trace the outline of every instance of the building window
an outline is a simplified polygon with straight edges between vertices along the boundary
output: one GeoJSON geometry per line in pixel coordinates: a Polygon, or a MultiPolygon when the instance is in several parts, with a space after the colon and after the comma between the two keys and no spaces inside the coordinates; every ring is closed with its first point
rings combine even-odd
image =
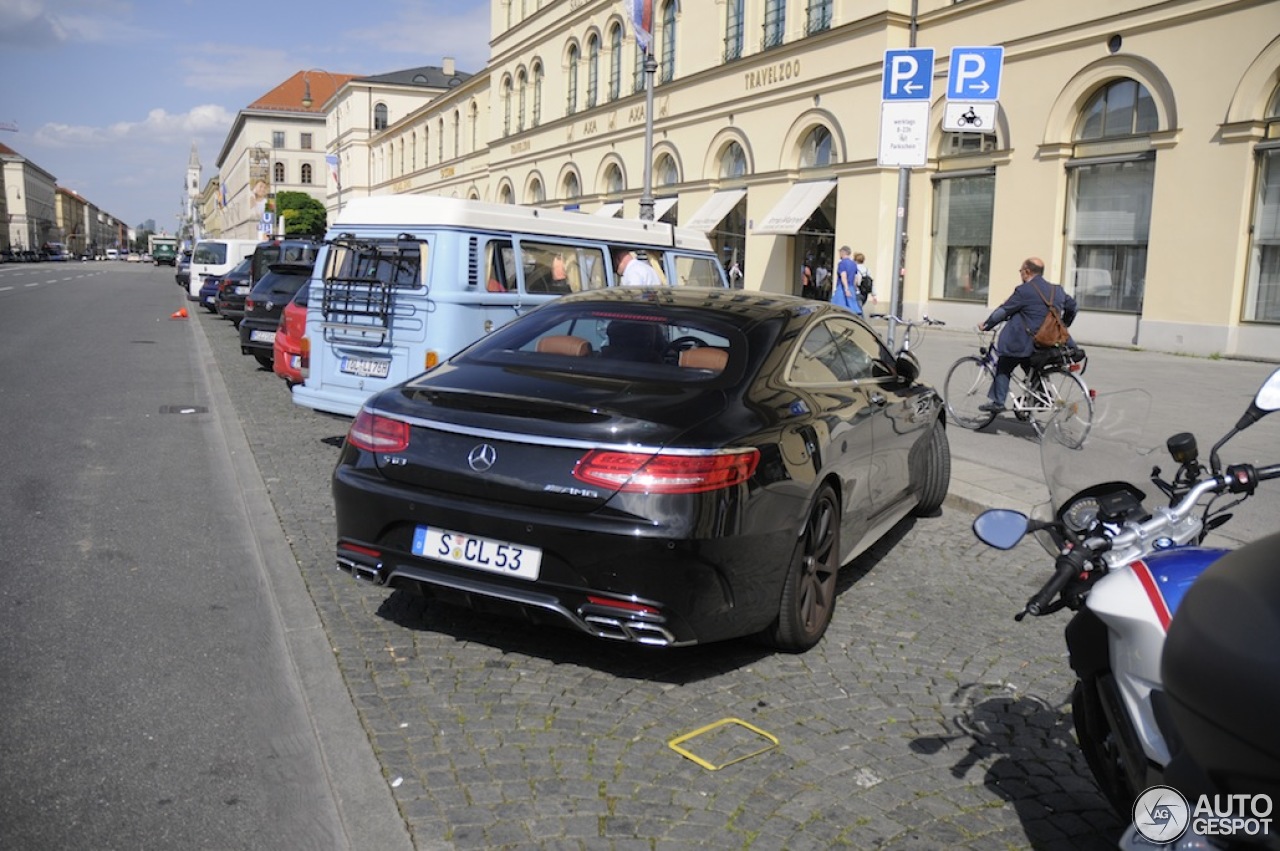
{"type": "Polygon", "coordinates": [[[305,163],[301,165],[300,178],[300,182],[303,184],[313,184],[313,173],[311,164],[305,163]]]}
{"type": "Polygon", "coordinates": [[[662,7],[660,21],[660,47],[661,59],[658,70],[659,82],[671,82],[674,77],[674,66],[676,54],[676,0],[670,0],[662,7]]]}
{"type": "Polygon", "coordinates": [[[635,63],[633,79],[633,92],[637,93],[645,91],[645,64],[646,52],[637,40],[635,55],[635,63]]]}
{"type": "Polygon", "coordinates": [[[995,177],[993,173],[939,178],[934,183],[934,199],[935,233],[933,244],[934,294],[943,298],[986,302],[990,278],[989,265],[994,198],[995,177]]]}
{"type": "Polygon", "coordinates": [[[276,162],[273,166],[273,182],[279,184],[285,183],[286,178],[285,165],[281,162],[276,162]]]}
{"type": "Polygon", "coordinates": [[[738,142],[732,141],[725,148],[720,157],[720,170],[719,177],[724,178],[738,178],[747,175],[747,162],[744,150],[738,142]]]}
{"type": "Polygon", "coordinates": [[[311,150],[313,147],[313,134],[309,133],[300,133],[300,148],[303,150],[311,150]]]}
{"type": "Polygon", "coordinates": [[[514,204],[514,195],[511,185],[505,184],[499,189],[499,203],[504,204],[514,204]]]}
{"type": "Polygon", "coordinates": [[[428,124],[424,124],[422,132],[423,140],[423,153],[424,159],[423,161],[424,167],[430,164],[429,156],[430,152],[430,129],[428,124]]]}
{"type": "Polygon", "coordinates": [[[609,100],[615,100],[620,97],[621,87],[622,59],[622,27],[616,26],[610,30],[610,57],[609,100]]]}
{"type": "Polygon", "coordinates": [[[539,204],[545,202],[545,193],[540,179],[534,178],[531,182],[529,187],[527,204],[539,204]]]}
{"type": "Polygon", "coordinates": [[[830,29],[832,16],[832,0],[808,0],[805,34],[812,34],[830,29]]]}
{"type": "Polygon", "coordinates": [[[565,177],[563,183],[563,197],[566,199],[573,199],[579,197],[581,193],[580,183],[575,172],[569,172],[565,177]]]}
{"type": "Polygon", "coordinates": [[[599,38],[593,34],[588,42],[588,74],[586,108],[593,108],[597,105],[598,99],[599,65],[599,38]]]}
{"type": "Polygon", "coordinates": [[[417,130],[412,130],[409,137],[410,151],[410,168],[414,171],[418,170],[417,153],[417,130]]]}
{"type": "Polygon", "coordinates": [[[572,116],[577,110],[577,100],[579,51],[577,45],[571,45],[568,52],[567,85],[567,98],[566,113],[572,116]]]}
{"type": "Polygon", "coordinates": [[[455,109],[453,114],[452,129],[453,141],[455,156],[461,156],[460,135],[460,128],[461,120],[459,111],[455,109]]]}
{"type": "Polygon", "coordinates": [[[1077,130],[1076,162],[1068,162],[1069,173],[1067,218],[1068,266],[1064,284],[1083,309],[1140,313],[1144,294],[1155,164],[1154,150],[1134,148],[1134,137],[1157,130],[1158,120],[1153,100],[1145,88],[1132,79],[1121,79],[1104,86],[1085,104],[1077,130]],[[1103,156],[1089,156],[1098,148],[1089,142],[1130,138],[1127,153],[1115,153],[1114,148],[1104,149],[1103,156]]]}
{"type": "Polygon", "coordinates": [[[544,75],[541,63],[534,64],[533,73],[533,85],[532,126],[537,128],[540,124],[542,93],[542,87],[544,75]]]}
{"type": "Polygon", "coordinates": [[[668,154],[663,154],[656,161],[653,173],[653,181],[655,186],[670,186],[679,183],[679,172],[673,157],[668,154]]]}
{"type": "Polygon", "coordinates": [[[503,137],[511,135],[512,129],[512,92],[511,81],[508,79],[503,79],[501,99],[503,107],[503,137]]]}
{"type": "Polygon", "coordinates": [[[801,147],[800,168],[822,167],[829,166],[832,161],[832,135],[826,127],[820,125],[813,128],[807,135],[801,147]]]}
{"type": "Polygon", "coordinates": [[[445,149],[444,144],[445,134],[444,119],[442,117],[438,119],[437,132],[437,142],[438,160],[443,162],[445,158],[445,149]]]}
{"type": "Polygon", "coordinates": [[[472,102],[470,106],[469,116],[471,141],[471,149],[476,151],[478,135],[478,126],[479,122],[478,115],[478,104],[472,102]]]}
{"type": "Polygon", "coordinates": [[[783,44],[785,33],[785,14],[786,0],[766,0],[763,28],[762,49],[769,49],[783,44]]]}
{"type": "Polygon", "coordinates": [[[374,131],[385,130],[388,126],[388,110],[386,104],[380,103],[374,107],[374,131]]]}
{"type": "Polygon", "coordinates": [[[285,148],[285,133],[282,131],[272,131],[272,147],[278,149],[285,148]]]}
{"type": "Polygon", "coordinates": [[[741,58],[743,49],[744,38],[743,9],[744,0],[727,0],[726,5],[725,33],[724,38],[724,61],[729,61],[741,58]]]}
{"type": "Polygon", "coordinates": [[[1280,90],[1276,91],[1267,113],[1268,129],[1263,137],[1271,141],[1258,148],[1258,183],[1251,240],[1244,319],[1251,321],[1280,322],[1280,143],[1274,140],[1280,139],[1280,90]]]}
{"type": "Polygon", "coordinates": [[[516,111],[516,129],[518,133],[525,129],[526,103],[527,79],[525,70],[521,68],[517,75],[517,81],[516,85],[518,101],[516,111]]]}
{"type": "Polygon", "coordinates": [[[624,182],[621,170],[617,164],[610,164],[605,171],[603,192],[607,195],[618,195],[622,193],[624,189],[624,182]]]}

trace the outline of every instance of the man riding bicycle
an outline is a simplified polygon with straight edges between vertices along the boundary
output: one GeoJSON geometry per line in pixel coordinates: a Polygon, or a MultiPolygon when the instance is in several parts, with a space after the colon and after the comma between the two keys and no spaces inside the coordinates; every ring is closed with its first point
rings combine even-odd
{"type": "MultiPolygon", "coordinates": [[[[995,376],[991,389],[989,402],[978,407],[980,411],[991,413],[1004,412],[1012,371],[1019,366],[1027,368],[1035,348],[1033,338],[1048,313],[1050,302],[1059,309],[1064,323],[1070,327],[1077,313],[1077,303],[1061,286],[1050,283],[1043,278],[1044,264],[1040,258],[1030,257],[1018,269],[1022,281],[1007,300],[979,325],[980,331],[989,331],[1002,322],[1005,323],[996,346],[998,357],[995,376]]],[[[1074,347],[1074,342],[1069,338],[1066,345],[1074,347]]]]}

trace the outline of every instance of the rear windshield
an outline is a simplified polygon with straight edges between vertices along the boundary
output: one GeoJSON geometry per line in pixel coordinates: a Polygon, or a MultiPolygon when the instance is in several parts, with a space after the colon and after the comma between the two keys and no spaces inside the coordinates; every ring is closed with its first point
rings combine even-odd
{"type": "Polygon", "coordinates": [[[747,359],[747,339],[740,330],[709,311],[677,310],[654,312],[638,306],[575,306],[571,309],[541,310],[522,321],[501,328],[459,355],[455,360],[541,372],[569,372],[636,382],[715,382],[736,380],[747,359]]]}
{"type": "Polygon", "coordinates": [[[196,246],[192,262],[199,264],[218,265],[225,263],[227,256],[227,247],[225,243],[215,242],[201,242],[196,246]]]}

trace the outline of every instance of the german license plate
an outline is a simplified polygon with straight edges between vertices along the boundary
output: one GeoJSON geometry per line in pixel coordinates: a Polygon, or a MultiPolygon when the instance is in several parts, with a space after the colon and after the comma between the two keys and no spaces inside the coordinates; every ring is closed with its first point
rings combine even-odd
{"type": "Polygon", "coordinates": [[[251,341],[257,342],[274,343],[276,332],[272,331],[251,330],[249,337],[251,341]]]}
{"type": "Polygon", "coordinates": [[[250,287],[246,285],[235,285],[234,290],[235,294],[240,295],[246,295],[250,292],[250,287]]]}
{"type": "Polygon", "coordinates": [[[340,360],[340,371],[349,374],[364,377],[386,378],[389,374],[390,361],[375,359],[360,358],[345,356],[340,360]]]}
{"type": "Polygon", "coordinates": [[[204,302],[208,304],[214,304],[216,300],[214,296],[205,296],[204,302]]]}
{"type": "Polygon", "coordinates": [[[494,573],[535,581],[539,575],[541,556],[540,549],[427,526],[417,526],[410,551],[415,555],[494,573]]]}

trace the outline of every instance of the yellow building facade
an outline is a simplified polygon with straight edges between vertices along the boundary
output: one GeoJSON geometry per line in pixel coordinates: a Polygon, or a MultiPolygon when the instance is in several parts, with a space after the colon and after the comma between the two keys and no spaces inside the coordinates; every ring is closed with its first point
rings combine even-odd
{"type": "MultiPolygon", "coordinates": [[[[802,265],[833,262],[841,244],[864,253],[883,309],[897,296],[904,316],[929,315],[959,326],[977,324],[1014,289],[1021,260],[1036,255],[1082,306],[1073,331],[1079,341],[1280,360],[1280,2],[979,0],[870,3],[847,0],[654,0],[651,190],[657,218],[704,229],[747,289],[800,294],[802,265]],[[883,121],[885,51],[925,48],[935,51],[921,165],[882,165],[894,129],[883,121]],[[998,101],[982,109],[991,122],[948,131],[948,60],[954,48],[1003,47],[998,101]],[[891,267],[900,252],[902,275],[896,288],[891,267]]],[[[452,89],[362,134],[359,161],[343,151],[345,195],[427,193],[638,217],[645,186],[646,75],[634,28],[618,0],[491,0],[491,54],[488,66],[452,89]]],[[[360,116],[346,115],[343,129],[359,127],[360,116]]]]}

